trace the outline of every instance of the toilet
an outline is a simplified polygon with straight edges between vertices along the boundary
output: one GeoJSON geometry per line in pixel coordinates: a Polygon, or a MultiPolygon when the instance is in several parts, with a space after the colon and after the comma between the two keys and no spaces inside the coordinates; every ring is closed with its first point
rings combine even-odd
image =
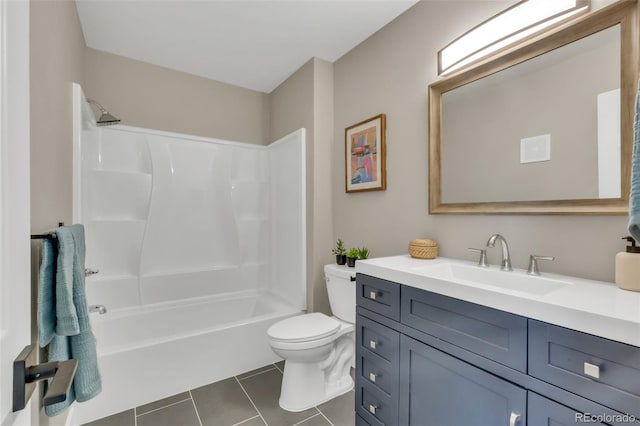
{"type": "Polygon", "coordinates": [[[321,313],[311,313],[288,318],[272,325],[267,331],[268,338],[273,351],[285,360],[285,364],[279,402],[280,407],[288,411],[298,412],[311,408],[349,391],[353,388],[354,384],[350,374],[350,368],[354,364],[355,334],[355,306],[356,292],[353,268],[331,264],[324,267],[325,277],[330,305],[334,316],[330,317],[321,313]]]}

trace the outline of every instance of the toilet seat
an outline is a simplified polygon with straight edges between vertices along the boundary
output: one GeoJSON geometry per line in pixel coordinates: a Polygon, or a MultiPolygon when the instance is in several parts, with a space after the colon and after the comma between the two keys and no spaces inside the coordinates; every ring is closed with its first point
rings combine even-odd
{"type": "Polygon", "coordinates": [[[320,313],[312,313],[293,317],[280,321],[269,328],[267,334],[271,340],[286,343],[301,343],[320,340],[333,335],[338,332],[341,326],[341,322],[336,319],[320,313]]]}

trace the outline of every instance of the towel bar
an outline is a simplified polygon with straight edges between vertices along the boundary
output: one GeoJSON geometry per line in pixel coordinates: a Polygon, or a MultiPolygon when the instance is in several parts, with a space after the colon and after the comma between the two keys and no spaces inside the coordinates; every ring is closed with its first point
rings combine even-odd
{"type": "Polygon", "coordinates": [[[34,239],[45,239],[54,240],[57,238],[55,234],[51,233],[49,234],[32,234],[31,237],[32,241],[34,239]]]}
{"type": "MultiPolygon", "coordinates": [[[[48,233],[46,234],[32,234],[30,238],[33,240],[34,239],[45,239],[54,240],[58,237],[53,233],[48,233]]],[[[59,227],[64,226],[64,222],[59,222],[58,225],[59,227]]]]}

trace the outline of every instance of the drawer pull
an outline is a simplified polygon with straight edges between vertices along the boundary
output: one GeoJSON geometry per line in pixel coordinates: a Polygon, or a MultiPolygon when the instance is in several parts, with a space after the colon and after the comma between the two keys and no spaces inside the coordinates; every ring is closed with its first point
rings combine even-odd
{"type": "Polygon", "coordinates": [[[369,294],[369,298],[373,300],[376,300],[377,294],[377,292],[375,291],[370,291],[369,294]]]}
{"type": "Polygon", "coordinates": [[[380,407],[375,406],[377,405],[370,404],[369,407],[369,412],[373,414],[374,415],[376,414],[376,410],[380,407]]]}
{"type": "Polygon", "coordinates": [[[521,417],[522,416],[518,413],[512,411],[510,414],[509,425],[510,426],[516,426],[516,424],[520,421],[521,417]]]}
{"type": "Polygon", "coordinates": [[[371,382],[375,383],[377,378],[377,375],[374,373],[369,373],[369,378],[371,382]]]}
{"type": "Polygon", "coordinates": [[[370,348],[375,350],[377,347],[377,345],[376,341],[372,340],[370,340],[369,345],[370,348]]]}
{"type": "Polygon", "coordinates": [[[598,379],[600,378],[600,366],[586,362],[584,362],[583,366],[583,370],[584,374],[590,377],[598,379]]]}

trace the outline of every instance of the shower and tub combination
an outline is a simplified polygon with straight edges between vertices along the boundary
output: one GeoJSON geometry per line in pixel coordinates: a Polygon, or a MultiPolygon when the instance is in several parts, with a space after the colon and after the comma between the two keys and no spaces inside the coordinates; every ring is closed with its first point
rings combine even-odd
{"type": "Polygon", "coordinates": [[[124,126],[98,127],[79,86],[74,86],[74,222],[85,225],[87,246],[86,267],[100,271],[86,279],[87,303],[108,307],[106,315],[91,315],[103,382],[103,393],[87,403],[74,404],[68,424],[80,424],[238,374],[279,360],[269,347],[266,331],[270,325],[284,318],[302,313],[306,309],[305,174],[304,128],[266,147],[124,126]]]}

